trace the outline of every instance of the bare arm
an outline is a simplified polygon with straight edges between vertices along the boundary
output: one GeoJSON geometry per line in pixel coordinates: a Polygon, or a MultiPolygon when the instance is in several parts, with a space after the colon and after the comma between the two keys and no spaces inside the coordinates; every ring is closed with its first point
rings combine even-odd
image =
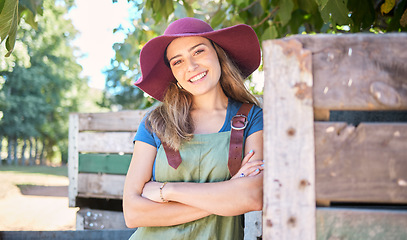
{"type": "Polygon", "coordinates": [[[146,143],[137,141],[134,146],[133,155],[125,181],[123,197],[123,208],[126,225],[130,228],[145,226],[169,226],[189,222],[210,215],[210,213],[200,209],[180,203],[175,202],[167,203],[157,203],[141,196],[145,183],[149,182],[152,176],[152,169],[154,160],[157,152],[156,148],[146,143]]]}
{"type": "MultiPolygon", "coordinates": [[[[263,178],[263,173],[258,174],[254,171],[257,169],[263,169],[262,164],[263,154],[263,132],[259,131],[249,136],[246,141],[245,150],[246,156],[243,162],[243,166],[236,175],[238,176],[242,171],[247,175],[255,175],[250,177],[239,178],[235,176],[229,181],[210,183],[189,183],[179,182],[175,183],[171,182],[166,185],[163,190],[163,194],[164,198],[173,202],[177,202],[205,210],[214,214],[228,216],[238,215],[247,212],[257,210],[261,210],[262,206],[263,178]],[[254,149],[254,154],[248,152],[254,149]]],[[[150,182],[145,185],[143,192],[144,196],[157,202],[161,201],[159,194],[159,187],[162,183],[154,182],[150,182]]]]}

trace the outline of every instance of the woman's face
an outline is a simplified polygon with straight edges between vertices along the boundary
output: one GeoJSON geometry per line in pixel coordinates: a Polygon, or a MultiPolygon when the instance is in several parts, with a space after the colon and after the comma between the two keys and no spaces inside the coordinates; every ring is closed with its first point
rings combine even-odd
{"type": "Polygon", "coordinates": [[[217,54],[212,44],[208,39],[201,37],[182,37],[176,39],[171,42],[167,49],[167,56],[173,75],[182,87],[193,95],[196,96],[205,94],[211,91],[215,91],[218,85],[221,74],[221,69],[217,54]]]}

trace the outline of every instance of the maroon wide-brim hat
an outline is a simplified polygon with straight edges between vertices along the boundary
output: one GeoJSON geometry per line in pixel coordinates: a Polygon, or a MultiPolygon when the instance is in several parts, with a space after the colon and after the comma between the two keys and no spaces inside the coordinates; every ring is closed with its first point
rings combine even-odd
{"type": "Polygon", "coordinates": [[[165,51],[167,47],[175,38],[191,36],[200,36],[211,40],[219,45],[235,63],[242,73],[244,78],[248,77],[251,73],[257,69],[260,63],[261,57],[259,42],[256,34],[250,26],[242,24],[214,31],[210,25],[201,20],[193,18],[183,18],[173,22],[168,26],[163,35],[159,36],[148,41],[142,49],[140,55],[141,77],[136,81],[135,85],[157,100],[162,101],[165,93],[170,83],[176,81],[171,70],[166,63],[164,57],[165,51]]]}

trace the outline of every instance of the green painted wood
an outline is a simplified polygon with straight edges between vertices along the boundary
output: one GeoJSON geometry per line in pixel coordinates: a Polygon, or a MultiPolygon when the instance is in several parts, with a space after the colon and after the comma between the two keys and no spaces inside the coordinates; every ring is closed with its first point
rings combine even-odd
{"type": "Polygon", "coordinates": [[[407,209],[389,210],[355,209],[347,208],[317,208],[316,217],[316,222],[317,240],[324,240],[328,239],[337,240],[359,240],[363,239],[376,240],[402,240],[407,239],[407,209]]]}
{"type": "Polygon", "coordinates": [[[79,173],[96,173],[117,174],[121,174],[126,175],[131,159],[131,154],[126,154],[122,155],[116,154],[79,154],[79,173]]]}

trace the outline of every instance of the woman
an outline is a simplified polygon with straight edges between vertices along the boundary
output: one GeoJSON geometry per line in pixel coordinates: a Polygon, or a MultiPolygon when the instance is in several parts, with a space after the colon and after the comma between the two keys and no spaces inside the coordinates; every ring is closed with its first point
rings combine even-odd
{"type": "Polygon", "coordinates": [[[258,100],[244,87],[243,80],[259,67],[260,59],[260,51],[258,39],[253,30],[247,25],[239,25],[215,31],[205,22],[192,18],[184,18],[170,24],[163,35],[150,40],[143,48],[140,55],[142,77],[135,83],[138,87],[163,103],[145,117],[136,133],[133,156],[126,179],[123,197],[123,206],[126,224],[129,228],[139,227],[130,239],[243,239],[243,213],[262,209],[263,160],[263,130],[262,110],[256,105],[258,100]]]}

